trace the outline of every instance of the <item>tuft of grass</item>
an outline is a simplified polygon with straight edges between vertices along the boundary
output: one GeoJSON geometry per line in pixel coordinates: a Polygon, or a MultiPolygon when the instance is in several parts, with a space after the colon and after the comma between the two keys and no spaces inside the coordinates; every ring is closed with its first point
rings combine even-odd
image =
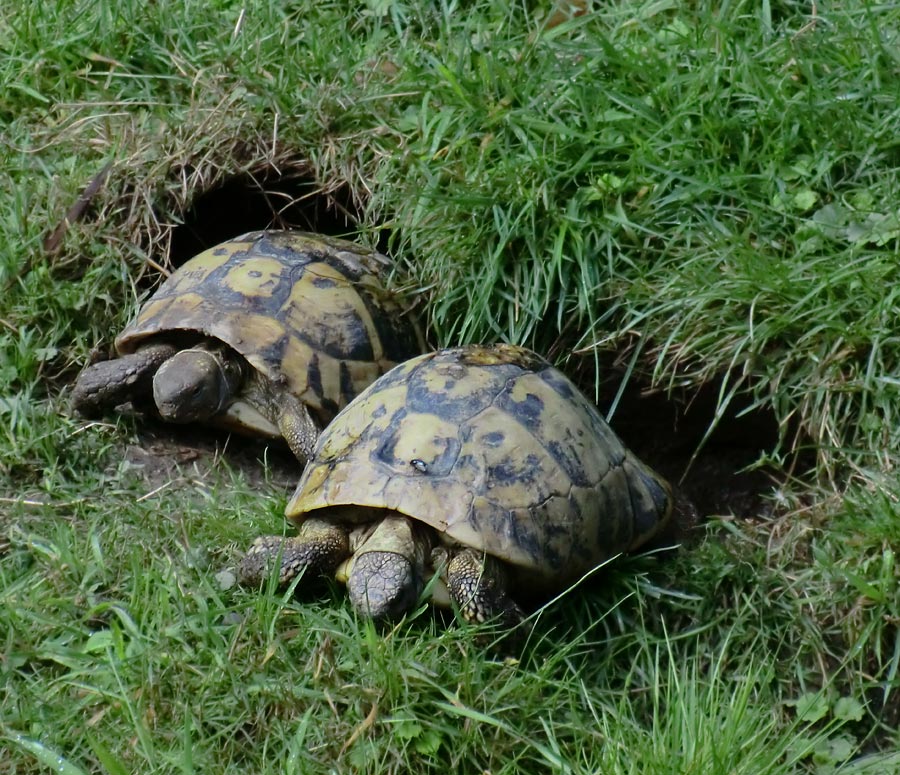
{"type": "MultiPolygon", "coordinates": [[[[522,340],[546,349],[560,333],[584,349],[616,349],[624,360],[636,348],[638,370],[662,385],[694,385],[724,377],[723,406],[741,392],[774,409],[780,422],[798,421],[823,474],[848,458],[874,466],[891,453],[890,376],[897,367],[895,339],[886,324],[896,301],[887,283],[900,243],[893,203],[900,183],[894,139],[884,129],[897,119],[896,104],[883,90],[898,66],[885,47],[900,34],[896,8],[822,11],[794,4],[775,19],[764,19],[746,4],[692,7],[689,15],[657,4],[605,4],[562,28],[536,35],[525,24],[496,35],[477,13],[444,27],[426,55],[413,50],[399,67],[429,87],[402,125],[412,133],[402,146],[412,164],[403,171],[400,207],[389,205],[413,254],[423,262],[425,278],[439,278],[432,318],[441,338],[522,340]]],[[[381,188],[386,200],[397,188],[381,188]]]]}

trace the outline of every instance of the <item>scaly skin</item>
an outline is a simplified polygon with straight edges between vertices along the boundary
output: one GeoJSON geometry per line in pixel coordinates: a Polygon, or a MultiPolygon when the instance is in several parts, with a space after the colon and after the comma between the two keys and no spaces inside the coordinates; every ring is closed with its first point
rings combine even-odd
{"type": "Polygon", "coordinates": [[[312,455],[321,429],[312,417],[307,406],[295,396],[283,388],[273,397],[271,405],[276,415],[274,421],[288,445],[301,464],[305,464],[312,455]]]}
{"type": "Polygon", "coordinates": [[[279,585],[286,585],[302,572],[310,576],[332,577],[340,562],[350,555],[349,535],[347,530],[338,524],[324,519],[310,518],[303,523],[295,537],[263,536],[256,539],[246,553],[239,568],[239,577],[242,583],[249,586],[257,586],[267,578],[280,556],[279,585]]]}
{"type": "Polygon", "coordinates": [[[432,545],[431,532],[403,515],[389,513],[375,525],[361,528],[351,532],[335,521],[312,517],[303,522],[296,537],[264,536],[256,539],[248,550],[240,565],[239,576],[243,584],[256,587],[267,578],[280,558],[278,584],[284,587],[301,573],[313,577],[332,577],[342,562],[348,558],[349,574],[346,581],[351,602],[360,615],[377,620],[398,618],[414,605],[423,586],[425,565],[432,545]]]}
{"type": "Polygon", "coordinates": [[[276,426],[298,460],[304,464],[313,452],[320,430],[306,406],[283,385],[257,372],[232,350],[220,345],[200,346],[179,352],[160,368],[153,381],[154,398],[161,417],[172,422],[183,422],[205,421],[225,410],[238,394],[276,426]]]}
{"type": "Polygon", "coordinates": [[[415,605],[424,584],[425,563],[432,546],[432,531],[403,515],[389,513],[355,552],[347,582],[348,593],[352,604],[359,614],[376,620],[397,619],[415,605]]]}
{"type": "Polygon", "coordinates": [[[526,616],[522,610],[508,594],[502,562],[469,548],[451,549],[440,547],[432,552],[432,562],[436,568],[443,567],[443,576],[451,598],[465,620],[474,623],[482,623],[494,619],[501,627],[511,629],[522,622],[526,616]]]}
{"type": "Polygon", "coordinates": [[[283,387],[255,371],[234,351],[215,341],[180,350],[167,343],[146,345],[135,352],[89,366],[81,372],[73,389],[73,407],[84,416],[96,416],[127,401],[146,403],[151,396],[161,419],[175,423],[204,422],[223,412],[239,394],[276,426],[298,460],[304,464],[314,449],[320,430],[305,404],[283,387]]]}
{"type": "Polygon", "coordinates": [[[376,620],[397,619],[414,606],[421,592],[427,575],[433,568],[441,573],[451,598],[465,620],[476,624],[494,620],[503,628],[512,629],[525,619],[524,612],[508,594],[502,562],[468,548],[442,546],[432,549],[437,537],[432,529],[399,513],[388,511],[380,522],[350,531],[335,520],[314,517],[304,520],[296,537],[264,536],[256,539],[248,550],[240,565],[239,578],[244,585],[257,586],[268,577],[280,557],[278,584],[284,587],[301,573],[314,577],[333,577],[340,566],[349,568],[345,578],[351,603],[360,615],[376,620]]]}
{"type": "Polygon", "coordinates": [[[161,366],[177,352],[176,347],[166,343],[147,345],[130,354],[88,366],[79,374],[72,392],[73,408],[79,413],[88,417],[99,416],[106,411],[126,402],[150,398],[153,377],[161,366]]]}

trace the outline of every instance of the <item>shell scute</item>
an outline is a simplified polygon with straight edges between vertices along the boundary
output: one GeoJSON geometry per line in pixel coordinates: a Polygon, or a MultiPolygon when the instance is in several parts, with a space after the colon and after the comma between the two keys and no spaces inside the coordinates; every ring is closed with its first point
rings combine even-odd
{"type": "Polygon", "coordinates": [[[425,473],[430,477],[441,477],[449,475],[455,467],[462,446],[455,425],[438,418],[412,413],[407,409],[401,409],[393,415],[390,423],[380,435],[380,439],[373,449],[371,459],[378,465],[383,466],[396,476],[406,476],[425,473]],[[410,470],[410,463],[413,459],[420,462],[410,470]]]}
{"type": "Polygon", "coordinates": [[[541,396],[531,390],[529,385],[525,384],[527,380],[523,378],[515,381],[508,382],[496,399],[498,407],[508,414],[517,422],[532,431],[539,430],[544,420],[549,418],[544,417],[545,403],[541,396]]]}
{"type": "Polygon", "coordinates": [[[435,416],[450,422],[460,423],[478,414],[491,404],[497,394],[497,387],[492,383],[476,379],[470,380],[453,374],[453,368],[419,368],[409,377],[407,392],[407,405],[411,411],[435,416]]]}
{"type": "Polygon", "coordinates": [[[381,347],[376,353],[377,333],[370,311],[357,291],[358,285],[347,280],[335,268],[324,262],[311,262],[305,265],[303,274],[293,282],[288,298],[278,304],[278,318],[283,320],[291,335],[305,341],[313,348],[333,358],[366,361],[381,360],[381,347]],[[315,320],[316,326],[309,326],[309,320],[315,320]],[[327,285],[321,282],[327,278],[327,285]]]}

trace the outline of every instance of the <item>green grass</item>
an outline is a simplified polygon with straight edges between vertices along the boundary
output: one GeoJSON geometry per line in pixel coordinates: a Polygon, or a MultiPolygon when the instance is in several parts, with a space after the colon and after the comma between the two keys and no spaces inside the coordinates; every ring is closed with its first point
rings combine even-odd
{"type": "Polygon", "coordinates": [[[329,772],[335,767],[370,772],[419,770],[601,772],[794,772],[836,738],[855,746],[869,738],[872,719],[834,718],[841,695],[851,711],[877,710],[895,680],[886,654],[880,676],[868,660],[874,641],[896,653],[896,637],[882,621],[897,611],[882,567],[854,566],[852,572],[885,593],[855,613],[857,629],[826,619],[847,601],[841,569],[803,563],[804,550],[814,554],[832,539],[793,529],[789,539],[798,557],[766,556],[745,537],[725,537],[672,564],[638,558],[544,612],[520,662],[503,661],[475,643],[473,633],[433,616],[426,607],[385,633],[354,617],[341,593],[308,591],[300,597],[221,588],[216,573],[233,561],[246,534],[277,526],[286,495],[273,485],[254,491],[242,474],[223,465],[208,471],[185,468],[170,487],[137,503],[146,490],[140,477],[121,469],[103,489],[104,498],[77,500],[62,482],[50,505],[16,505],[10,550],[3,562],[0,631],[4,633],[2,734],[10,745],[11,772],[43,756],[35,743],[62,756],[76,772],[113,771],[166,772],[329,772]],[[796,705],[820,693],[826,709],[821,717],[802,718],[796,705]]]}
{"type": "MultiPolygon", "coordinates": [[[[211,470],[185,464],[168,479],[170,486],[151,495],[141,474],[125,465],[109,470],[99,499],[61,477],[47,484],[52,493],[10,506],[10,544],[0,575],[4,740],[9,746],[6,772],[19,772],[58,754],[77,772],[289,772],[454,770],[470,772],[802,772],[818,760],[821,768],[867,745],[896,746],[897,632],[896,571],[874,545],[857,547],[858,562],[831,561],[869,503],[858,502],[829,535],[805,522],[734,533],[718,528],[704,545],[673,561],[630,559],[584,590],[577,590],[539,616],[531,642],[517,663],[501,659],[477,644],[476,634],[422,609],[385,633],[355,618],[340,590],[309,590],[299,596],[222,589],[217,573],[234,562],[248,535],[278,527],[286,493],[276,481],[256,485],[223,461],[211,470]]],[[[896,518],[883,526],[896,532],[896,518]]]]}
{"type": "Polygon", "coordinates": [[[377,772],[752,773],[897,771],[900,635],[897,395],[896,268],[900,252],[899,7],[891,4],[596,2],[585,15],[545,31],[548,8],[519,3],[368,0],[349,11],[345,3],[83,3],[25,2],[0,25],[0,376],[0,772],[377,772]],[[257,533],[279,528],[289,485],[261,462],[239,463],[231,448],[153,477],[127,463],[126,447],[151,443],[146,423],[88,424],[69,416],[67,386],[94,348],[106,349],[167,265],[170,241],[201,195],[234,178],[275,186],[278,177],[310,180],[324,202],[350,206],[362,241],[384,240],[403,270],[396,279],[415,295],[435,345],[500,339],[530,345],[582,376],[597,357],[596,384],[613,379],[689,397],[712,383],[721,391],[716,418],[747,402],[773,415],[782,434],[765,456],[802,476],[779,487],[772,519],[713,521],[703,538],[674,558],[632,558],[543,612],[518,663],[495,658],[474,633],[423,610],[383,633],[354,618],[339,589],[293,597],[222,588],[217,575],[257,533]],[[42,246],[83,189],[110,162],[107,182],[52,252],[42,246]]]}

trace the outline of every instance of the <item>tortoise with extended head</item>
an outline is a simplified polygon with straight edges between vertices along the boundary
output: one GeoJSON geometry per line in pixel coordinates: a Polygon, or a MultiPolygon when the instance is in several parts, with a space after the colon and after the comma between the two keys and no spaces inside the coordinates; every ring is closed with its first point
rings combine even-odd
{"type": "Polygon", "coordinates": [[[74,407],[83,414],[92,415],[130,401],[138,404],[152,402],[162,418],[174,422],[204,421],[256,435],[284,438],[301,462],[309,456],[321,426],[373,380],[399,362],[425,349],[418,327],[381,282],[390,265],[385,257],[351,242],[303,232],[265,231],[246,234],[207,250],[179,267],[144,305],[135,321],[115,339],[117,358],[92,365],[81,371],[73,391],[74,407]]]}
{"type": "Polygon", "coordinates": [[[397,616],[414,604],[429,576],[439,573],[435,602],[442,602],[446,592],[467,620],[495,618],[512,625],[523,616],[517,600],[546,598],[572,584],[617,553],[634,550],[666,528],[681,504],[668,484],[626,449],[594,407],[563,374],[532,352],[512,345],[458,347],[414,358],[386,373],[342,410],[323,433],[285,513],[300,529],[294,538],[267,536],[257,539],[243,558],[240,575],[245,583],[256,584],[268,575],[273,562],[280,562],[280,581],[285,584],[302,571],[345,579],[354,608],[374,618],[397,616]]]}

